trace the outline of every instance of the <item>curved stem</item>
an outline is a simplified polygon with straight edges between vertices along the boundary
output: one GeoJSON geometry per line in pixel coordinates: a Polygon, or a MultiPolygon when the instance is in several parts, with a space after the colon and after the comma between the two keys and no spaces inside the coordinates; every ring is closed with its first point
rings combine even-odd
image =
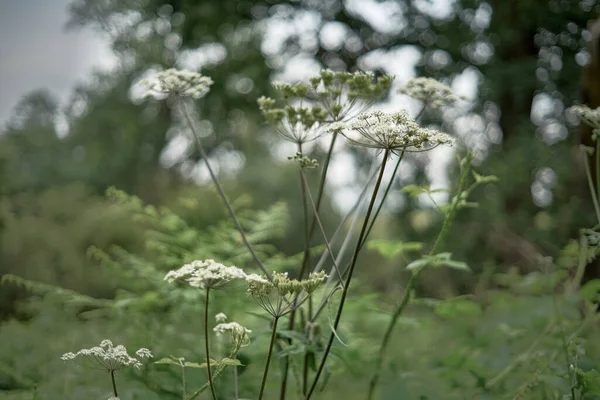
{"type": "MultiPolygon", "coordinates": [[[[367,399],[372,400],[376,386],[379,380],[384,357],[392,333],[398,319],[405,309],[409,302],[412,291],[420,275],[424,268],[422,267],[413,272],[408,282],[403,296],[401,300],[393,314],[384,334],[375,364],[374,372],[370,381],[367,399]]],[[[461,172],[457,194],[453,200],[451,209],[449,211],[434,244],[429,253],[429,256],[436,254],[451,226],[457,211],[461,195],[465,187],[466,182],[470,169],[471,156],[470,153],[465,157],[466,165],[461,172]]]]}
{"type": "Polygon", "coordinates": [[[119,397],[118,395],[115,378],[114,370],[112,370],[110,371],[112,384],[113,389],[114,397],[118,398],[119,397]]]}
{"type": "MultiPolygon", "coordinates": [[[[310,258],[310,242],[314,233],[316,218],[318,214],[323,197],[327,174],[338,133],[333,133],[327,155],[325,160],[320,178],[319,186],[317,195],[314,215],[307,235],[307,239],[304,251],[302,263],[297,276],[297,279],[302,279],[307,270],[310,258]]],[[[286,392],[289,366],[289,357],[286,355],[284,359],[284,363],[282,375],[282,379],[280,389],[280,400],[284,400],[286,392]]],[[[293,330],[295,323],[296,307],[291,312],[289,318],[288,330],[293,330]]],[[[311,306],[312,306],[312,297],[309,301],[311,306]]],[[[312,313],[312,307],[311,308],[310,313],[312,313]]]]}
{"type": "Polygon", "coordinates": [[[270,343],[266,362],[259,394],[258,400],[262,400],[266,383],[267,378],[274,344],[275,340],[278,321],[280,317],[276,316],[273,320],[273,325],[270,343]]]}
{"type": "Polygon", "coordinates": [[[306,400],[310,399],[311,396],[315,389],[326,362],[334,340],[336,336],[335,330],[338,328],[347,295],[360,250],[360,244],[362,243],[378,192],[380,186],[383,178],[387,161],[390,151],[386,149],[378,178],[376,182],[368,209],[365,217],[363,223],[350,265],[344,288],[342,290],[341,299],[339,304],[331,333],[320,364],[313,381],[311,387],[306,396],[306,400]]]}
{"type": "Polygon", "coordinates": [[[207,371],[209,384],[212,395],[213,400],[216,400],[216,394],[213,381],[210,361],[209,350],[208,327],[208,322],[209,300],[209,295],[210,289],[206,288],[205,310],[204,317],[204,322],[205,344],[205,350],[207,366],[207,371]]]}
{"type": "MultiPolygon", "coordinates": [[[[315,213],[317,224],[323,237],[324,242],[327,250],[332,260],[333,267],[337,273],[341,281],[343,279],[338,267],[336,260],[325,232],[320,218],[316,213],[317,211],[315,203],[311,195],[309,190],[306,191],[307,198],[309,201],[313,210],[315,213]]],[[[306,178],[302,169],[300,171],[302,181],[303,181],[304,185],[308,188],[308,184],[306,178]]]]}
{"type": "Polygon", "coordinates": [[[587,154],[584,150],[584,154],[586,158],[585,160],[584,158],[584,164],[585,168],[586,176],[591,194],[597,218],[600,223],[600,208],[593,181],[590,169],[587,158],[587,154]]]}
{"type": "Polygon", "coordinates": [[[380,203],[374,215],[368,228],[363,241],[360,245],[362,247],[366,241],[381,210],[390,190],[394,183],[395,178],[397,174],[400,164],[404,156],[405,152],[406,151],[402,151],[397,161],[395,166],[391,177],[385,190],[380,203]]]}
{"type": "Polygon", "coordinates": [[[183,114],[190,129],[191,130],[199,152],[206,166],[212,181],[215,185],[219,194],[223,201],[227,209],[229,214],[241,236],[243,242],[250,252],[254,260],[258,265],[262,272],[270,279],[270,275],[260,259],[249,242],[245,233],[239,221],[236,216],[232,206],[228,199],[222,186],[209,162],[207,154],[201,142],[195,129],[184,102],[180,97],[177,97],[183,114]]]}
{"type": "Polygon", "coordinates": [[[595,155],[595,167],[596,175],[595,173],[596,185],[596,195],[600,197],[600,138],[596,137],[596,150],[594,155],[595,155]]]}

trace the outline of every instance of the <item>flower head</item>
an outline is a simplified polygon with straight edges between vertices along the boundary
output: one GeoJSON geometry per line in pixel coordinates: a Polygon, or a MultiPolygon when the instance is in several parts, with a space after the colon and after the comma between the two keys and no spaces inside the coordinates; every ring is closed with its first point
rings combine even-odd
{"type": "Polygon", "coordinates": [[[141,360],[145,358],[151,358],[152,354],[147,348],[141,348],[135,352],[135,357],[128,354],[126,348],[122,345],[113,346],[113,343],[109,340],[103,340],[100,345],[87,349],[82,349],[75,353],[69,352],[60,357],[64,361],[80,359],[86,360],[90,364],[110,372],[129,367],[139,368],[142,364],[141,360]]]}
{"type": "Polygon", "coordinates": [[[258,98],[259,109],[267,121],[276,126],[278,133],[285,139],[298,144],[306,143],[316,139],[328,132],[327,127],[332,122],[350,119],[354,115],[365,109],[386,94],[391,86],[394,77],[388,76],[376,77],[372,72],[335,72],[328,70],[322,70],[320,74],[309,79],[309,84],[303,83],[290,83],[276,82],[272,85],[283,97],[284,105],[278,108],[274,99],[263,97],[258,98]]]}
{"type": "Polygon", "coordinates": [[[230,334],[234,347],[236,353],[239,348],[248,346],[250,343],[250,339],[249,335],[252,331],[249,329],[236,322],[224,322],[215,326],[213,330],[218,334],[216,335],[230,334]]]}
{"type": "Polygon", "coordinates": [[[227,316],[223,313],[218,313],[215,317],[216,321],[219,323],[225,322],[227,320],[227,316]]]}
{"type": "Polygon", "coordinates": [[[208,259],[203,261],[197,260],[183,266],[177,270],[173,270],[167,273],[164,279],[170,282],[181,280],[187,282],[190,286],[202,288],[213,288],[221,286],[230,281],[239,279],[246,280],[246,275],[243,270],[234,266],[226,266],[211,259],[208,259]]]}
{"type": "Polygon", "coordinates": [[[373,111],[360,114],[353,122],[332,124],[329,130],[341,133],[352,143],[360,146],[395,151],[426,151],[443,144],[453,145],[454,140],[447,134],[430,129],[421,127],[404,110],[396,113],[388,113],[381,111],[373,111]],[[353,133],[359,134],[357,139],[353,133]]]}
{"type": "Polygon", "coordinates": [[[569,110],[579,116],[585,123],[593,128],[593,134],[592,136],[593,140],[597,140],[597,138],[600,134],[600,107],[592,109],[585,105],[578,105],[570,108],[569,110]]]}
{"type": "Polygon", "coordinates": [[[208,93],[213,82],[210,78],[195,72],[187,71],[182,71],[174,69],[169,69],[158,73],[150,80],[144,82],[149,90],[146,95],[151,98],[164,95],[173,94],[185,97],[191,97],[197,99],[202,97],[208,93]]]}
{"type": "Polygon", "coordinates": [[[254,274],[250,275],[246,279],[248,283],[248,291],[259,305],[273,316],[281,317],[301,305],[308,297],[327,277],[326,272],[311,273],[307,279],[303,280],[290,279],[287,273],[280,273],[274,272],[271,281],[262,276],[254,274]]]}
{"type": "Polygon", "coordinates": [[[318,168],[319,165],[317,160],[315,159],[311,159],[308,157],[299,152],[296,152],[294,156],[288,156],[288,160],[293,161],[301,168],[307,168],[311,169],[314,168],[318,168]]]}
{"type": "Polygon", "coordinates": [[[420,77],[409,80],[398,92],[409,96],[428,104],[430,107],[438,109],[452,104],[461,99],[466,99],[463,97],[459,97],[453,94],[451,88],[435,79],[423,77],[420,77]]]}

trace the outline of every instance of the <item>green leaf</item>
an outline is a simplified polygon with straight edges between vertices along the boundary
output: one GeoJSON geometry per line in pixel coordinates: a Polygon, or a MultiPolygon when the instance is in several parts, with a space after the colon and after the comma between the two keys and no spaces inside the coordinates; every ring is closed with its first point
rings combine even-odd
{"type": "Polygon", "coordinates": [[[177,361],[170,358],[163,358],[159,360],[154,362],[154,364],[164,364],[181,366],[181,363],[177,361]]]}
{"type": "Polygon", "coordinates": [[[472,171],[473,176],[476,182],[482,184],[496,182],[500,181],[499,180],[496,176],[492,175],[485,176],[481,175],[474,171],[472,171]]]}
{"type": "MultiPolygon", "coordinates": [[[[205,368],[207,367],[207,363],[206,362],[199,364],[197,363],[185,362],[185,366],[187,367],[196,368],[205,368]]],[[[210,365],[213,366],[219,365],[219,362],[213,359],[210,359],[210,365]]]]}
{"type": "Polygon", "coordinates": [[[218,362],[220,365],[233,366],[243,366],[243,365],[240,361],[240,360],[228,358],[224,358],[218,362]]]}
{"type": "Polygon", "coordinates": [[[306,343],[306,337],[305,335],[295,331],[287,330],[280,330],[282,331],[277,331],[277,334],[282,337],[293,340],[294,341],[302,343],[306,343]]]}
{"type": "Polygon", "coordinates": [[[416,197],[422,194],[430,194],[443,192],[447,192],[447,190],[442,188],[438,189],[431,189],[429,185],[419,185],[411,184],[403,187],[400,191],[406,193],[411,197],[416,197]]]}
{"type": "Polygon", "coordinates": [[[466,271],[470,271],[470,269],[466,263],[457,261],[451,260],[451,253],[446,252],[430,256],[426,256],[418,260],[412,262],[405,268],[411,271],[431,267],[435,268],[440,267],[446,267],[454,269],[466,271]]]}
{"type": "Polygon", "coordinates": [[[439,304],[433,311],[440,317],[449,319],[475,316],[479,316],[482,312],[481,306],[475,302],[462,297],[458,297],[449,299],[439,304]]]}
{"type": "Polygon", "coordinates": [[[581,287],[581,292],[584,298],[589,301],[592,302],[598,301],[600,298],[600,279],[595,279],[588,282],[581,287]]]}
{"type": "Polygon", "coordinates": [[[370,250],[374,250],[378,252],[384,257],[390,259],[400,254],[413,251],[419,251],[423,248],[423,244],[419,242],[408,242],[396,241],[380,239],[376,239],[368,241],[367,248],[370,250]]]}

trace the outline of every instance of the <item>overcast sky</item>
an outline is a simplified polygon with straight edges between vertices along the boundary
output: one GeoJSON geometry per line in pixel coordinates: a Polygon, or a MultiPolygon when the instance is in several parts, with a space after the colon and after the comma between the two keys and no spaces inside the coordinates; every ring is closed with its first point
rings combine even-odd
{"type": "Polygon", "coordinates": [[[37,88],[47,88],[63,101],[68,98],[70,90],[77,81],[85,79],[94,67],[108,67],[111,62],[111,54],[107,43],[98,32],[89,30],[66,31],[64,27],[68,19],[67,6],[70,0],[0,0],[0,126],[6,122],[15,106],[24,94],[37,88]]]}

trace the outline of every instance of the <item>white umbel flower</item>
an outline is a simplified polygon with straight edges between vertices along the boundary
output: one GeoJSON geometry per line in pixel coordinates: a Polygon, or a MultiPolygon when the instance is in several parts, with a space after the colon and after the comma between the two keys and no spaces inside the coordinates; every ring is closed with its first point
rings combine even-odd
{"type": "Polygon", "coordinates": [[[234,354],[242,347],[247,347],[250,343],[250,337],[249,335],[252,331],[249,329],[236,322],[227,322],[225,323],[221,323],[215,326],[213,330],[216,332],[217,336],[227,334],[231,335],[232,342],[234,346],[234,354]]]}
{"type": "Polygon", "coordinates": [[[226,266],[211,259],[203,260],[197,260],[185,265],[177,270],[173,270],[166,274],[164,279],[170,282],[181,280],[187,282],[190,286],[202,288],[215,288],[223,285],[232,280],[245,280],[247,277],[243,270],[234,266],[226,266]]]}
{"type": "Polygon", "coordinates": [[[420,77],[409,80],[398,92],[407,95],[423,102],[433,108],[439,109],[452,104],[459,100],[459,99],[464,100],[465,98],[454,95],[450,87],[432,78],[420,77]]]}
{"type": "Polygon", "coordinates": [[[215,317],[217,323],[222,323],[226,321],[227,321],[227,316],[223,313],[218,313],[215,317]]]}
{"type": "Polygon", "coordinates": [[[591,126],[596,128],[600,128],[600,107],[596,108],[597,109],[592,109],[585,105],[577,105],[579,106],[574,106],[568,109],[577,115],[587,124],[591,126]]]}
{"type": "Polygon", "coordinates": [[[169,69],[158,73],[152,78],[143,82],[149,89],[145,96],[152,98],[163,97],[166,95],[173,94],[185,97],[191,97],[197,99],[202,97],[208,93],[213,82],[211,78],[207,77],[195,72],[187,71],[182,71],[174,69],[169,69]]]}
{"type": "Polygon", "coordinates": [[[135,356],[130,356],[123,345],[114,346],[110,340],[103,340],[100,345],[87,349],[82,349],[75,353],[70,352],[62,355],[61,360],[68,361],[79,359],[87,360],[87,363],[105,370],[109,372],[115,371],[129,367],[139,368],[142,364],[142,359],[152,357],[151,352],[145,348],[141,348],[135,352],[135,356]]]}
{"type": "Polygon", "coordinates": [[[429,150],[440,145],[452,145],[455,140],[448,135],[438,131],[419,126],[405,110],[394,113],[388,113],[381,111],[372,111],[360,114],[355,120],[349,123],[336,123],[329,127],[331,131],[342,133],[351,143],[365,147],[388,150],[393,152],[404,151],[412,152],[429,150]]]}

